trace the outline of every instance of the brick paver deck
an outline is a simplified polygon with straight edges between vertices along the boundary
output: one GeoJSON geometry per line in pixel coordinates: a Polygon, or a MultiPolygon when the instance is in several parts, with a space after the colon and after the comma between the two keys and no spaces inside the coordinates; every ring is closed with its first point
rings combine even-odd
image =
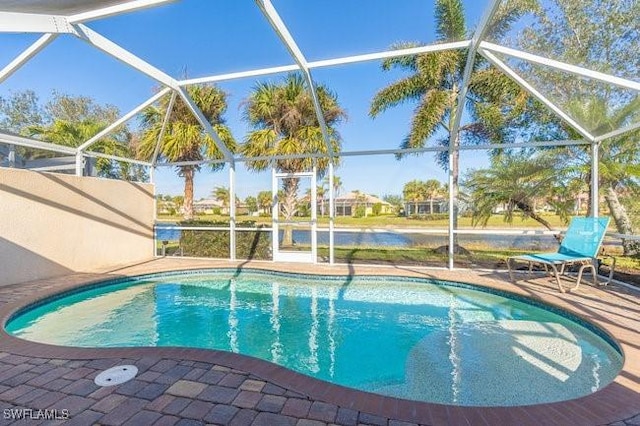
{"type": "Polygon", "coordinates": [[[0,288],[0,325],[4,323],[13,311],[47,295],[109,277],[179,269],[234,266],[329,274],[380,274],[418,276],[471,282],[539,299],[571,311],[599,325],[618,341],[626,355],[623,370],[613,383],[593,394],[571,401],[521,407],[457,407],[401,400],[362,392],[330,384],[301,375],[265,361],[226,352],[184,348],[148,348],[94,349],[66,348],[23,341],[0,331],[0,424],[11,424],[12,409],[30,409],[32,418],[44,413],[37,410],[56,410],[56,415],[69,418],[64,420],[42,419],[16,422],[20,424],[189,425],[211,424],[228,425],[375,425],[404,426],[417,424],[440,425],[640,425],[640,293],[615,285],[600,289],[584,285],[575,293],[559,294],[552,280],[546,277],[511,284],[504,273],[464,271],[436,271],[417,268],[309,265],[287,265],[255,262],[246,264],[182,259],[160,259],[102,274],[80,274],[0,288]],[[118,364],[134,364],[140,371],[135,379],[119,386],[99,387],[92,381],[99,372],[118,364]]]}

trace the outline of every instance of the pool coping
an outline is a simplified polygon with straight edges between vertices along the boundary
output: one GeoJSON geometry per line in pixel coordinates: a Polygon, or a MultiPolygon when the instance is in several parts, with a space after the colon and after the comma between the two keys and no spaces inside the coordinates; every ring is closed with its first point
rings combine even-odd
{"type": "MultiPolygon", "coordinates": [[[[316,379],[263,360],[244,355],[207,349],[159,347],[141,348],[77,348],[56,346],[27,341],[7,334],[3,327],[14,313],[42,299],[115,278],[136,276],[145,274],[134,267],[109,274],[100,274],[73,282],[65,282],[65,277],[46,280],[50,287],[0,306],[0,350],[22,356],[84,360],[100,358],[132,358],[150,356],[207,362],[249,372],[282,387],[298,392],[312,399],[401,421],[434,424],[474,418],[490,419],[489,424],[497,422],[512,423],[515,418],[521,424],[557,424],[561,423],[604,424],[625,420],[640,414],[640,385],[638,381],[639,362],[640,334],[624,334],[603,319],[572,308],[578,293],[565,296],[548,292],[534,293],[519,290],[521,286],[504,285],[495,279],[495,285],[483,279],[463,279],[475,286],[486,287],[513,295],[518,298],[530,298],[569,312],[597,326],[613,338],[622,350],[624,358],[622,370],[613,382],[595,393],[572,400],[525,406],[487,407],[456,406],[400,399],[353,389],[316,379]]],[[[316,275],[344,275],[345,270],[321,265],[306,266],[258,262],[247,264],[236,262],[186,262],[158,262],[153,264],[151,273],[208,268],[247,268],[289,273],[304,273],[316,275]]],[[[418,269],[374,268],[374,274],[407,277],[424,277],[425,273],[418,269]]],[[[435,280],[448,281],[447,272],[430,271],[429,275],[444,276],[435,280]]],[[[349,267],[346,271],[352,274],[369,275],[349,267]]],[[[604,290],[591,288],[596,293],[604,290]]],[[[460,276],[460,271],[451,277],[460,276]]]]}

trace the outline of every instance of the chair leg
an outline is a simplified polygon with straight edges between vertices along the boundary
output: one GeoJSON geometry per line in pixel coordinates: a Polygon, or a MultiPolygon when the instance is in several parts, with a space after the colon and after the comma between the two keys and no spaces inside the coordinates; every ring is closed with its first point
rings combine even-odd
{"type": "Polygon", "coordinates": [[[560,280],[559,274],[557,268],[555,264],[552,263],[548,265],[550,265],[554,272],[554,274],[559,290],[561,293],[565,293],[565,289],[562,286],[560,280]]]}
{"type": "Polygon", "coordinates": [[[510,280],[512,283],[516,283],[516,281],[514,278],[514,277],[511,265],[512,258],[507,258],[506,262],[507,264],[508,271],[510,280]]]}
{"type": "Polygon", "coordinates": [[[597,270],[596,266],[592,263],[588,264],[591,268],[593,276],[593,283],[594,287],[597,287],[598,285],[598,277],[597,270]]]}
{"type": "Polygon", "coordinates": [[[607,285],[612,281],[615,269],[616,263],[616,257],[612,256],[610,256],[612,260],[612,264],[610,268],[609,277],[608,275],[607,281],[606,281],[600,285],[605,286],[607,285]]]}
{"type": "Polygon", "coordinates": [[[563,262],[560,266],[560,274],[563,275],[564,275],[565,268],[566,264],[564,263],[563,262]]]}
{"type": "Polygon", "coordinates": [[[588,263],[580,266],[578,274],[577,279],[576,285],[571,289],[572,291],[577,289],[579,287],[582,277],[583,273],[585,269],[591,269],[593,276],[594,286],[597,286],[597,275],[595,267],[592,263],[588,263]]]}

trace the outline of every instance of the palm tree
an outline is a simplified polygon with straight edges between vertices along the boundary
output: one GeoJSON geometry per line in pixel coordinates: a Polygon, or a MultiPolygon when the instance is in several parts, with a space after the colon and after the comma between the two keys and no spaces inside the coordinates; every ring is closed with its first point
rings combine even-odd
{"type": "MultiPolygon", "coordinates": [[[[338,176],[334,175],[333,180],[333,189],[334,199],[338,197],[341,192],[343,188],[342,179],[338,176]]],[[[330,180],[328,175],[323,180],[322,186],[323,190],[323,194],[326,194],[326,192],[329,188],[329,184],[330,180]]],[[[324,216],[324,201],[322,206],[323,212],[324,216]]]]}
{"type": "MultiPolygon", "coordinates": [[[[640,135],[640,131],[636,130],[605,141],[598,152],[599,158],[599,186],[604,190],[604,199],[615,222],[617,233],[631,235],[635,232],[625,206],[620,201],[619,193],[626,192],[630,189],[639,187],[638,180],[640,176],[640,149],[636,141],[640,135]]],[[[608,101],[602,97],[571,102],[567,111],[580,122],[590,123],[592,134],[603,134],[637,121],[640,116],[640,96],[627,104],[616,108],[608,108],[608,101]]],[[[577,147],[569,150],[580,151],[582,155],[575,155],[582,163],[579,167],[589,189],[588,193],[591,197],[591,175],[590,152],[581,147],[577,147]]],[[[640,248],[631,240],[623,240],[624,255],[630,255],[636,253],[640,248]]],[[[579,137],[575,131],[566,126],[566,130],[570,137],[579,137]]],[[[591,199],[588,203],[588,210],[591,211],[591,199]]]]}
{"type": "Polygon", "coordinates": [[[223,186],[216,186],[212,192],[212,196],[213,196],[215,200],[221,202],[223,208],[228,208],[230,203],[230,193],[229,189],[223,186]]]}
{"type": "MultiPolygon", "coordinates": [[[[222,206],[222,210],[223,208],[228,214],[230,205],[230,191],[227,187],[221,186],[216,186],[210,195],[217,201],[221,202],[222,206]]],[[[239,197],[236,194],[235,199],[236,203],[239,203],[240,201],[239,197]]]]}
{"type": "Polygon", "coordinates": [[[425,182],[417,180],[413,180],[406,183],[403,188],[403,197],[405,201],[414,203],[414,214],[418,215],[418,202],[425,201],[428,196],[428,191],[425,182]]]}
{"type": "MultiPolygon", "coordinates": [[[[181,99],[177,98],[167,124],[163,139],[160,145],[159,156],[171,162],[196,161],[222,159],[223,155],[220,151],[212,138],[204,130],[189,108],[181,99]]],[[[188,93],[230,151],[235,152],[236,144],[229,129],[224,124],[223,115],[227,108],[226,93],[215,86],[207,85],[194,85],[187,88],[188,93]]],[[[162,127],[165,115],[170,99],[168,95],[160,99],[157,105],[146,108],[143,112],[141,141],[138,150],[138,156],[145,159],[150,159],[153,155],[162,127]]],[[[179,176],[184,177],[184,196],[183,215],[185,220],[193,220],[193,185],[195,172],[201,169],[199,165],[184,165],[176,167],[179,176]]],[[[214,171],[224,169],[224,163],[212,163],[210,168],[214,171]]]]}
{"type": "Polygon", "coordinates": [[[435,179],[430,179],[423,183],[428,196],[430,204],[430,214],[433,214],[433,202],[434,198],[440,194],[442,187],[439,181],[435,179]]]}
{"type": "Polygon", "coordinates": [[[175,205],[177,210],[180,211],[183,209],[184,201],[184,196],[182,195],[177,195],[179,196],[174,196],[173,195],[172,200],[175,205]]]}
{"type": "MultiPolygon", "coordinates": [[[[539,14],[530,20],[526,28],[519,32],[517,47],[523,51],[536,52],[554,52],[554,59],[609,74],[629,77],[637,76],[640,68],[635,47],[638,43],[637,16],[638,3],[633,1],[601,2],[575,2],[568,0],[558,0],[543,5],[539,14]]],[[[640,118],[640,100],[637,91],[625,90],[587,78],[575,78],[575,75],[521,61],[518,66],[518,72],[526,76],[527,81],[548,97],[555,100],[562,109],[592,135],[599,136],[638,122],[640,118]]],[[[638,187],[640,149],[637,142],[640,135],[640,131],[636,130],[603,141],[599,150],[600,169],[598,179],[606,202],[618,232],[622,234],[632,234],[633,230],[626,209],[622,201],[638,187]]],[[[570,165],[579,168],[591,195],[590,153],[583,148],[566,149],[577,161],[572,161],[570,165]]],[[[560,126],[566,133],[559,138],[582,139],[581,135],[562,122],[560,126]]],[[[628,239],[622,242],[626,255],[638,250],[628,239]]],[[[591,202],[589,202],[587,215],[591,214],[591,202]]]]}
{"type": "MultiPolygon", "coordinates": [[[[535,201],[541,199],[549,199],[557,194],[560,189],[571,179],[567,174],[568,170],[561,167],[563,160],[554,152],[549,151],[533,156],[526,152],[518,154],[504,155],[494,158],[490,168],[472,171],[465,181],[464,186],[469,194],[469,200],[472,207],[472,224],[485,226],[497,207],[506,206],[505,213],[505,222],[512,223],[515,213],[520,213],[524,217],[530,217],[552,231],[552,227],[544,217],[538,214],[535,208],[535,201]]],[[[564,204],[565,209],[556,211],[568,222],[569,204],[564,204]]],[[[562,205],[557,203],[557,208],[562,205]]]]}
{"type": "MultiPolygon", "coordinates": [[[[343,187],[342,181],[340,177],[335,175],[334,174],[333,181],[333,186],[334,196],[336,197],[340,194],[343,187]]],[[[329,178],[330,177],[326,176],[323,181],[323,186],[329,187],[329,178]]]]}
{"type": "MultiPolygon", "coordinates": [[[[324,217],[325,211],[325,202],[326,190],[324,186],[325,185],[317,185],[316,188],[316,203],[320,202],[320,215],[324,217]]],[[[306,192],[307,197],[311,200],[311,188],[309,188],[306,192]]]]}
{"type": "MultiPolygon", "coordinates": [[[[370,108],[370,116],[374,118],[391,107],[406,103],[417,103],[408,134],[401,144],[401,148],[423,148],[429,138],[442,129],[446,132],[437,143],[442,146],[459,145],[461,140],[501,143],[506,136],[510,121],[519,116],[530,101],[526,93],[500,71],[486,65],[481,58],[477,58],[465,101],[475,122],[460,126],[457,134],[453,134],[460,89],[461,89],[467,54],[459,49],[438,52],[391,58],[383,61],[381,68],[385,71],[397,69],[408,72],[408,76],[379,91],[373,98],[370,108]]],[[[436,41],[440,43],[469,39],[461,0],[437,0],[435,10],[436,41]]],[[[526,2],[510,2],[509,6],[500,8],[490,23],[489,31],[496,37],[507,32],[511,23],[527,9],[526,2]]],[[[458,196],[459,152],[455,148],[452,152],[451,167],[453,182],[454,200],[458,196]]],[[[440,165],[447,171],[449,163],[448,151],[441,151],[437,158],[440,165]]],[[[418,46],[417,43],[400,43],[391,47],[398,49],[418,46]]],[[[457,229],[457,206],[451,215],[457,229]]]]}
{"type": "MultiPolygon", "coordinates": [[[[257,85],[245,103],[244,118],[253,129],[247,136],[241,150],[243,155],[249,157],[310,154],[328,154],[328,149],[315,113],[313,101],[304,78],[299,74],[291,73],[280,84],[262,83],[257,85]]],[[[331,140],[332,149],[337,154],[340,150],[340,136],[334,127],[346,116],[338,103],[337,96],[324,85],[320,85],[316,88],[318,97],[331,140]]],[[[271,162],[267,160],[246,161],[247,168],[254,171],[263,171],[273,165],[279,172],[294,173],[310,170],[314,164],[314,159],[307,157],[302,158],[281,158],[271,162]]],[[[282,210],[286,220],[290,220],[297,212],[297,195],[300,181],[296,178],[284,178],[283,183],[283,191],[282,210]]],[[[328,157],[322,157],[315,160],[318,172],[322,175],[326,170],[330,161],[328,157]]],[[[283,245],[292,245],[292,231],[288,226],[284,231],[283,245]]]]}
{"type": "Polygon", "coordinates": [[[262,191],[257,194],[257,201],[259,206],[263,211],[265,214],[270,213],[270,211],[272,204],[272,195],[271,191],[262,191]]]}

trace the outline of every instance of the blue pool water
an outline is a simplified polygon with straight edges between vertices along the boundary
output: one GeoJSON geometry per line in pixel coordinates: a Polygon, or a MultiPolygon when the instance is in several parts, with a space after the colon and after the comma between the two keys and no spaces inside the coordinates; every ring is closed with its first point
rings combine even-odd
{"type": "Polygon", "coordinates": [[[67,295],[26,310],[8,322],[7,331],[28,340],[59,345],[89,347],[144,346],[184,346],[219,349],[255,356],[320,379],[359,389],[402,398],[449,404],[486,406],[531,404],[570,399],[594,392],[611,382],[621,369],[622,357],[601,332],[546,309],[460,284],[449,285],[436,281],[388,277],[319,277],[252,271],[219,270],[153,275],[129,279],[67,295]]]}

